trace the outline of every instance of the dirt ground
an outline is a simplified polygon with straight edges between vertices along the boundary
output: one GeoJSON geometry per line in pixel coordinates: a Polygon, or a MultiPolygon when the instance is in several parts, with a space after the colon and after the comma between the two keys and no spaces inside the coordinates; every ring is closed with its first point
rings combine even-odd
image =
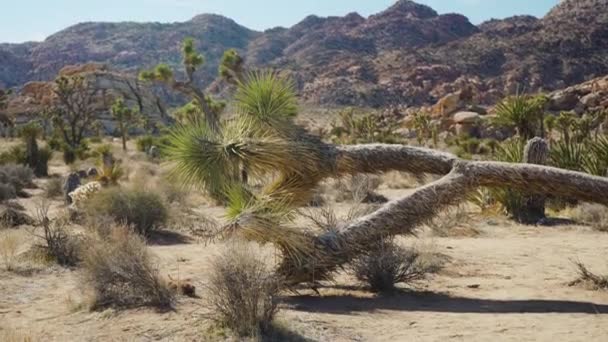
{"type": "MultiPolygon", "coordinates": [[[[442,271],[410,286],[394,296],[378,297],[360,288],[355,280],[345,275],[339,275],[334,283],[319,289],[320,295],[308,289],[284,293],[278,318],[279,324],[289,331],[275,340],[313,341],[608,341],[608,293],[567,284],[577,277],[574,261],[581,261],[599,273],[608,273],[608,235],[582,226],[532,227],[516,225],[503,218],[478,218],[471,224],[480,234],[474,237],[438,238],[422,232],[419,237],[401,238],[400,243],[425,247],[445,256],[447,261],[442,271]]],[[[225,339],[210,327],[203,290],[211,259],[221,250],[222,244],[208,244],[169,235],[164,239],[152,241],[149,248],[157,257],[163,275],[175,279],[189,279],[197,288],[200,298],[180,297],[173,311],[159,312],[152,309],[117,311],[90,312],[83,307],[83,289],[79,287],[79,271],[52,266],[28,268],[27,272],[8,272],[0,269],[0,340],[21,341],[28,337],[33,341],[201,341],[225,339]]],[[[33,214],[35,200],[41,196],[41,190],[33,190],[34,198],[18,200],[33,214]]],[[[197,210],[202,214],[219,217],[223,209],[201,205],[197,210]]],[[[384,194],[390,198],[396,198],[411,190],[385,189],[384,194]]],[[[23,250],[32,242],[32,237],[24,230],[18,230],[24,241],[23,250]]],[[[51,170],[62,174],[68,170],[56,160],[51,170]]],[[[58,199],[53,202],[54,210],[61,210],[62,204],[58,199]]],[[[339,210],[345,210],[346,205],[338,205],[339,210]]]]}

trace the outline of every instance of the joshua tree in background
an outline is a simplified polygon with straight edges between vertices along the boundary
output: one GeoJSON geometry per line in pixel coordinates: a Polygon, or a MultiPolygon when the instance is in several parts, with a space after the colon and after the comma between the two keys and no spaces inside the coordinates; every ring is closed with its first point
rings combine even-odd
{"type": "MultiPolygon", "coordinates": [[[[183,41],[182,53],[183,58],[182,62],[185,70],[186,78],[184,81],[177,80],[174,73],[168,65],[164,64],[159,64],[152,70],[142,72],[139,77],[143,80],[160,82],[169,86],[174,90],[193,98],[192,105],[198,107],[204,116],[208,126],[213,131],[218,132],[220,128],[220,121],[219,116],[224,107],[223,105],[217,103],[196,85],[194,76],[197,70],[204,65],[205,61],[204,57],[195,50],[194,40],[190,38],[183,41]]],[[[220,73],[226,78],[233,81],[238,79],[241,74],[242,62],[236,51],[230,52],[230,49],[222,59],[222,63],[220,67],[220,73]]]]}
{"type": "Polygon", "coordinates": [[[432,218],[445,207],[456,204],[466,199],[467,194],[479,187],[507,187],[529,193],[548,194],[607,204],[608,179],[560,169],[536,165],[462,160],[450,154],[411,146],[378,144],[342,146],[325,143],[295,124],[293,120],[297,112],[295,94],[291,83],[271,73],[251,73],[238,87],[235,97],[236,116],[232,119],[217,123],[219,129],[212,129],[204,123],[178,127],[172,132],[168,154],[174,165],[175,175],[181,176],[183,181],[225,194],[228,206],[226,215],[230,220],[222,234],[237,234],[260,243],[272,243],[282,252],[283,260],[279,270],[290,283],[313,282],[328,278],[340,267],[362,253],[382,238],[405,234],[412,234],[415,228],[432,218]],[[295,226],[292,220],[294,211],[309,202],[317,185],[324,179],[365,173],[379,173],[392,170],[443,175],[444,177],[417,190],[404,198],[391,202],[375,212],[344,226],[317,235],[295,226]],[[250,177],[267,184],[260,191],[243,182],[238,175],[245,164],[250,177]]]}
{"type": "Polygon", "coordinates": [[[13,122],[11,118],[5,113],[4,112],[7,106],[8,98],[11,92],[10,90],[6,90],[0,89],[0,128],[4,128],[0,130],[0,134],[2,134],[9,135],[7,134],[9,133],[4,130],[7,129],[13,126],[13,122]]]}
{"type": "Polygon", "coordinates": [[[244,64],[244,60],[238,53],[235,49],[230,49],[225,51],[220,62],[219,71],[219,75],[230,84],[236,85],[244,80],[245,73],[244,64]]]}
{"type": "Polygon", "coordinates": [[[64,161],[69,164],[74,162],[76,157],[76,152],[83,147],[83,140],[87,132],[90,132],[97,122],[95,110],[95,106],[98,95],[98,90],[88,83],[85,78],[78,76],[70,76],[72,77],[61,76],[55,80],[54,93],[56,97],[56,103],[48,112],[54,127],[59,131],[63,139],[64,161]]]}
{"type": "Polygon", "coordinates": [[[127,151],[127,141],[130,129],[138,127],[143,123],[141,116],[138,110],[130,108],[125,104],[124,99],[120,98],[116,100],[111,109],[112,114],[113,118],[117,120],[118,124],[118,129],[120,133],[122,140],[123,151],[127,151]]]}

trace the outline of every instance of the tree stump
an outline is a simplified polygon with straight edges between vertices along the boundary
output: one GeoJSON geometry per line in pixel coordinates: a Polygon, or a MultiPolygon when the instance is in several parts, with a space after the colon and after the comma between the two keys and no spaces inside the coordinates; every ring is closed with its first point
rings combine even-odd
{"type": "MultiPolygon", "coordinates": [[[[523,198],[523,206],[519,215],[518,219],[521,223],[530,224],[536,224],[546,218],[545,209],[546,196],[542,195],[525,195],[523,198]]],[[[523,162],[529,164],[546,165],[549,153],[549,147],[546,141],[541,138],[537,137],[528,141],[524,150],[524,158],[523,162]]]]}

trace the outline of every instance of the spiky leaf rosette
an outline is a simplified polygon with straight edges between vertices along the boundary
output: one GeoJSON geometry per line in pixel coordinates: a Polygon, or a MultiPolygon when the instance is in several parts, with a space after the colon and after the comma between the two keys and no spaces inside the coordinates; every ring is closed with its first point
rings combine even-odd
{"type": "Polygon", "coordinates": [[[269,71],[249,72],[244,82],[239,82],[235,96],[236,106],[240,117],[252,119],[251,121],[259,130],[271,128],[275,128],[276,132],[280,133],[293,125],[292,119],[297,115],[297,101],[293,84],[290,80],[281,77],[276,73],[269,71]]]}

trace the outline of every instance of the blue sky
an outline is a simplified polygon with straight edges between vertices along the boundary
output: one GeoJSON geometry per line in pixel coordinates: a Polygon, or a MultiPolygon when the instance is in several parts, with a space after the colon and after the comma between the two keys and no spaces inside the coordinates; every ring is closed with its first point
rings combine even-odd
{"type": "MultiPolygon", "coordinates": [[[[185,21],[199,13],[215,13],[225,15],[250,28],[260,30],[277,26],[291,26],[310,14],[316,14],[321,16],[340,15],[355,11],[365,16],[381,11],[393,4],[396,0],[102,0],[8,0],[0,13],[0,42],[19,42],[31,40],[41,41],[47,36],[68,26],[85,21],[149,21],[166,22],[185,21]]],[[[420,0],[417,2],[428,4],[440,13],[455,12],[467,15],[474,24],[492,18],[502,18],[517,14],[530,14],[541,17],[559,1],[557,0],[420,0]]]]}

